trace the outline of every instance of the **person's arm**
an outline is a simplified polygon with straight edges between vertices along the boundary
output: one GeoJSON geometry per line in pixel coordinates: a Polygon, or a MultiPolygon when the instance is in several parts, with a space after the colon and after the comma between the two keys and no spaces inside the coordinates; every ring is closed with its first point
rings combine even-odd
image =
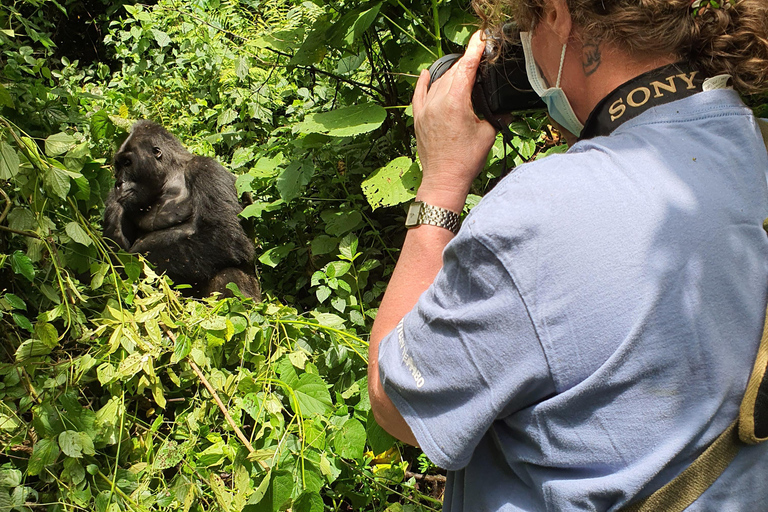
{"type": "MultiPolygon", "coordinates": [[[[429,72],[422,71],[413,98],[414,121],[419,155],[423,172],[422,183],[417,194],[417,200],[461,213],[472,182],[482,169],[495,139],[495,130],[490,124],[477,118],[472,108],[471,95],[476,73],[485,45],[478,31],[472,38],[464,56],[428,90],[429,72]]],[[[422,293],[431,285],[442,266],[442,251],[454,235],[446,229],[430,225],[422,225],[409,230],[399,259],[377,314],[370,337],[368,380],[370,402],[377,422],[392,435],[404,442],[416,445],[416,439],[402,416],[383,390],[378,369],[378,348],[381,341],[415,305],[422,293]]]]}

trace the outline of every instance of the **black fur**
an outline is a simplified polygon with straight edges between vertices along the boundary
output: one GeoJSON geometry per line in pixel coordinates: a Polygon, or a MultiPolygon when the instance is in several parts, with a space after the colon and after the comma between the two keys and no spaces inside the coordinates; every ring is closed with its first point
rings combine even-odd
{"type": "Polygon", "coordinates": [[[226,284],[233,281],[245,295],[260,299],[260,288],[253,269],[254,246],[242,228],[238,216],[242,209],[235,190],[235,177],[212,158],[197,156],[188,152],[175,137],[162,127],[150,121],[137,121],[115,156],[115,186],[105,201],[104,235],[128,252],[144,254],[160,271],[165,272],[177,283],[192,284],[191,295],[202,296],[216,291],[227,294],[226,284]]]}

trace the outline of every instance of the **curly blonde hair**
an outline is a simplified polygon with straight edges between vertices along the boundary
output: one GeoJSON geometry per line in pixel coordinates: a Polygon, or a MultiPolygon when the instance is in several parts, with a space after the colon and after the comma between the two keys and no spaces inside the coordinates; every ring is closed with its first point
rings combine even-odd
{"type": "MultiPolygon", "coordinates": [[[[691,0],[566,0],[574,23],[580,27],[585,38],[612,43],[631,54],[654,55],[675,55],[682,61],[688,61],[709,76],[730,73],[738,90],[748,94],[768,91],[768,0],[736,0],[736,4],[702,10],[698,16],[692,16],[691,0]]],[[[512,18],[521,29],[529,30],[542,18],[546,0],[473,0],[473,7],[483,21],[484,28],[497,27],[512,18]]]]}

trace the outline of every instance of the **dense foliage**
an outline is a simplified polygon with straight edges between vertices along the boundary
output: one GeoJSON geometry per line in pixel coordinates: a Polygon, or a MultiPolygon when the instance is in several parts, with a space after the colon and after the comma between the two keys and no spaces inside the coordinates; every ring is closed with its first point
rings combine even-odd
{"type": "MultiPolygon", "coordinates": [[[[207,511],[440,510],[440,471],[414,449],[401,447],[373,421],[367,396],[366,357],[368,332],[403,237],[403,205],[412,198],[421,178],[408,106],[417,72],[445,53],[459,51],[475,28],[467,3],[456,0],[313,1],[279,0],[161,0],[150,6],[131,1],[9,0],[0,4],[0,447],[0,512],[34,510],[142,511],[159,510],[207,511]],[[241,215],[253,224],[265,302],[238,299],[184,299],[139,256],[112,253],[99,233],[104,198],[112,185],[111,156],[134,119],[151,118],[172,131],[195,153],[216,157],[237,176],[237,188],[254,199],[241,215]]],[[[562,148],[538,115],[514,121],[515,164],[562,148]]],[[[499,140],[467,203],[469,209],[501,174],[503,151],[499,140]]]]}

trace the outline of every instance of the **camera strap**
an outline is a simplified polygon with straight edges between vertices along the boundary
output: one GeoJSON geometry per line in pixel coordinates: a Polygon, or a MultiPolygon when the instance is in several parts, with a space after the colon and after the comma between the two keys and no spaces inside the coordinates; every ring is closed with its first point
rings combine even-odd
{"type": "Polygon", "coordinates": [[[623,123],[638,116],[653,107],[688,97],[704,90],[705,76],[688,63],[676,63],[652,70],[636,77],[617,87],[597,104],[589,116],[580,135],[580,140],[609,135],[623,123]]]}

